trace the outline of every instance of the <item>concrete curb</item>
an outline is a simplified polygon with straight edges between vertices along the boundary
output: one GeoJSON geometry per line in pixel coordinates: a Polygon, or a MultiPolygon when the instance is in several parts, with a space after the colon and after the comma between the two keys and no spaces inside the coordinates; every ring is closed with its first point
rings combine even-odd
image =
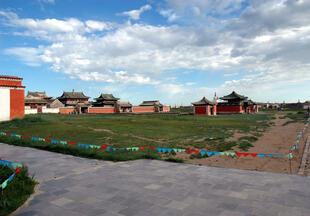
{"type": "Polygon", "coordinates": [[[34,196],[36,196],[42,193],[39,189],[40,187],[40,183],[36,184],[36,185],[34,189],[34,193],[30,195],[30,196],[23,205],[22,205],[9,215],[9,216],[13,216],[17,214],[23,209],[28,207],[30,202],[36,197],[34,196]]]}
{"type": "Polygon", "coordinates": [[[305,175],[305,172],[304,174],[307,159],[309,151],[310,151],[310,136],[308,136],[306,140],[306,145],[305,145],[303,154],[301,163],[298,173],[300,175],[305,175]]]}

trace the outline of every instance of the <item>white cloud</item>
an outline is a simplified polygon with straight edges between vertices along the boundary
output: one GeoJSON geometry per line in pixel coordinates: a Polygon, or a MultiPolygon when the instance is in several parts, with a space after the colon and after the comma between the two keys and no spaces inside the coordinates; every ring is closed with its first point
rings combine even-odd
{"type": "Polygon", "coordinates": [[[166,8],[164,8],[159,11],[161,15],[167,18],[171,22],[177,19],[181,19],[186,22],[190,20],[190,22],[194,21],[205,22],[208,17],[215,17],[217,18],[232,14],[242,9],[242,4],[247,0],[181,0],[183,1],[177,0],[165,0],[167,4],[166,8]]]}
{"type": "Polygon", "coordinates": [[[10,55],[14,55],[18,57],[28,65],[31,66],[40,66],[42,62],[41,61],[39,57],[39,56],[41,53],[40,48],[24,47],[19,47],[17,48],[10,48],[5,50],[4,53],[10,55]]]}
{"type": "Polygon", "coordinates": [[[146,12],[144,11],[150,10],[152,9],[151,5],[147,4],[147,5],[142,6],[140,9],[136,10],[127,11],[120,14],[128,16],[132,19],[135,20],[141,19],[140,18],[141,13],[146,12]]]}
{"type": "Polygon", "coordinates": [[[171,9],[167,9],[169,10],[160,10],[159,12],[162,16],[167,18],[169,22],[172,22],[178,19],[180,17],[178,16],[177,16],[175,12],[171,9]]]}

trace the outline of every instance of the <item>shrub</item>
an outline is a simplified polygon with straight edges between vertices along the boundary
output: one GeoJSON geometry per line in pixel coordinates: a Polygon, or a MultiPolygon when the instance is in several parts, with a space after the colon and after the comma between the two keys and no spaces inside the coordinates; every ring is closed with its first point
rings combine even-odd
{"type": "Polygon", "coordinates": [[[169,157],[165,159],[165,161],[179,163],[184,163],[185,161],[186,160],[179,158],[175,158],[169,157]]]}
{"type": "MultiPolygon", "coordinates": [[[[36,183],[33,178],[29,178],[27,167],[23,166],[19,173],[13,178],[11,182],[9,182],[3,192],[3,196],[0,192],[0,216],[8,215],[14,211],[23,204],[34,191],[34,186],[35,188],[36,183]]],[[[11,168],[0,166],[0,179],[3,180],[3,178],[7,179],[7,174],[11,175],[15,172],[9,169],[11,168]]]]}
{"type": "Polygon", "coordinates": [[[249,148],[254,146],[250,143],[246,141],[244,141],[239,144],[239,149],[243,150],[244,151],[248,151],[249,148]]]}

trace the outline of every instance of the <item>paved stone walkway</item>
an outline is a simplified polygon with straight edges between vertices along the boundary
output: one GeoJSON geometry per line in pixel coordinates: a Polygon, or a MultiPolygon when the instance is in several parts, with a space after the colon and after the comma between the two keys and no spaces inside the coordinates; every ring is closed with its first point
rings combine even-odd
{"type": "Polygon", "coordinates": [[[60,215],[83,215],[134,216],[186,216],[227,215],[231,216],[258,215],[287,215],[291,216],[310,215],[310,178],[300,176],[211,167],[206,167],[187,164],[180,164],[149,160],[145,160],[117,163],[85,159],[28,148],[16,147],[0,143],[0,156],[4,159],[24,163],[28,166],[30,171],[40,183],[39,191],[29,205],[16,214],[20,216],[31,215],[60,215]]]}

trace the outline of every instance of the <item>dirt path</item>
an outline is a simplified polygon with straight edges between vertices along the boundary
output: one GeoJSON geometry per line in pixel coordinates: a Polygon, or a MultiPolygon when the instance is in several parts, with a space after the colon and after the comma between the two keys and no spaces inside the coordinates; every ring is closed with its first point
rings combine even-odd
{"type": "MultiPolygon", "coordinates": [[[[280,154],[287,155],[290,148],[294,143],[296,141],[297,133],[303,129],[304,125],[303,123],[293,123],[283,126],[284,123],[288,121],[288,119],[280,119],[280,115],[276,115],[276,119],[274,121],[274,125],[267,129],[267,130],[259,140],[253,143],[254,147],[250,148],[247,152],[252,153],[280,154]]],[[[280,158],[268,157],[259,158],[259,157],[252,158],[252,156],[243,157],[239,158],[237,157],[233,158],[225,156],[216,157],[212,156],[214,157],[199,159],[193,159],[186,161],[190,163],[213,166],[248,169],[253,170],[266,171],[284,173],[290,173],[290,168],[288,159],[284,157],[280,158]]],[[[302,150],[304,146],[305,142],[305,138],[310,134],[309,128],[300,142],[299,148],[294,153],[294,157],[291,162],[292,173],[297,173],[300,165],[302,154],[302,150]]],[[[184,154],[178,157],[190,159],[188,154],[184,154]]],[[[233,151],[244,152],[236,147],[233,151]]]]}

